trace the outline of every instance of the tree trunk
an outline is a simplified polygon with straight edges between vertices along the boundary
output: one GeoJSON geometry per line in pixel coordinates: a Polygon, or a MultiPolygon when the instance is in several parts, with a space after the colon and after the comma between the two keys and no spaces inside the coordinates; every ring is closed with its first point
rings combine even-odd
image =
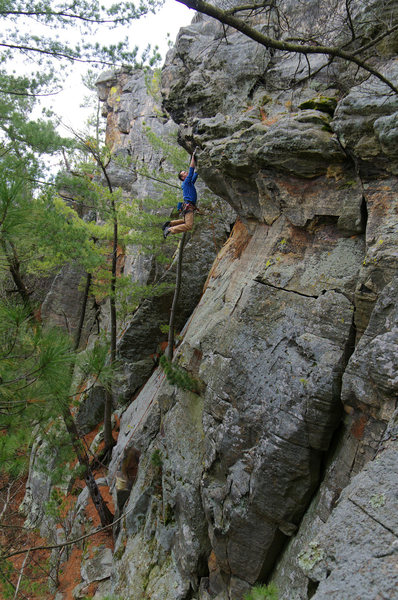
{"type": "MultiPolygon", "coordinates": [[[[118,236],[118,227],[117,212],[113,192],[112,182],[107,171],[107,164],[104,163],[98,151],[85,142],[83,142],[88,151],[90,152],[103,173],[110,195],[110,205],[113,222],[113,236],[112,259],[111,287],[110,298],[111,334],[110,363],[114,367],[116,356],[116,336],[117,322],[116,299],[116,280],[118,236]]],[[[101,456],[102,460],[106,460],[110,457],[111,451],[116,442],[113,437],[112,430],[111,418],[113,410],[113,394],[111,389],[106,392],[104,414],[104,436],[105,446],[101,456]]]]}
{"type": "Polygon", "coordinates": [[[78,327],[76,333],[74,345],[74,350],[77,351],[80,345],[82,334],[86,312],[87,303],[91,284],[92,277],[91,273],[87,273],[86,278],[86,284],[82,304],[79,322],[78,327]]]}
{"type": "MultiPolygon", "coordinates": [[[[117,323],[116,298],[117,255],[118,239],[118,225],[116,211],[114,201],[112,201],[113,223],[113,235],[112,268],[111,281],[110,304],[111,329],[110,352],[110,363],[113,368],[116,358],[117,323]]],[[[113,409],[113,395],[112,389],[107,391],[105,400],[104,419],[104,439],[105,443],[104,458],[110,457],[110,453],[115,443],[112,433],[112,427],[111,420],[113,409]]]]}
{"type": "Polygon", "coordinates": [[[68,407],[63,408],[63,418],[79,463],[84,469],[84,479],[95,507],[100,518],[101,524],[103,527],[112,523],[113,521],[113,515],[102,497],[89,464],[89,459],[81,443],[79,434],[74,420],[68,407]]]}
{"type": "Polygon", "coordinates": [[[25,306],[30,312],[33,317],[33,311],[30,300],[30,293],[27,288],[23,280],[20,270],[20,263],[14,245],[10,242],[11,251],[7,246],[6,241],[2,241],[2,246],[4,251],[7,258],[9,269],[17,291],[21,297],[25,306]]]}
{"type": "Polygon", "coordinates": [[[185,242],[185,237],[186,235],[184,231],[181,239],[178,253],[177,266],[176,279],[176,283],[172,305],[170,313],[169,329],[168,340],[168,344],[166,356],[169,361],[171,362],[173,356],[174,338],[174,327],[176,310],[181,286],[182,261],[183,255],[183,250],[185,242]]]}
{"type": "MultiPolygon", "coordinates": [[[[101,521],[101,525],[104,526],[111,524],[113,520],[113,515],[107,506],[99,490],[89,463],[89,459],[81,443],[79,433],[72,415],[69,408],[63,408],[63,418],[73,447],[79,463],[84,469],[84,479],[90,495],[101,521]]],[[[76,333],[74,345],[74,350],[77,351],[80,344],[89,293],[92,277],[91,273],[87,273],[86,279],[86,283],[81,310],[78,328],[76,333]]],[[[71,374],[73,374],[74,364],[71,367],[71,374]]]]}

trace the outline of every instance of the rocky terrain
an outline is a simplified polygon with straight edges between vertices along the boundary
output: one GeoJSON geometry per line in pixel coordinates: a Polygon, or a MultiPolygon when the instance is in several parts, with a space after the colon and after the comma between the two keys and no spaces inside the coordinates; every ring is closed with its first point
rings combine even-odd
{"type": "MultiPolygon", "coordinates": [[[[136,600],[241,600],[255,584],[275,582],[280,600],[369,600],[398,598],[398,448],[397,444],[398,298],[398,96],[374,75],[357,81],[357,71],[340,60],[309,78],[328,59],[314,54],[307,62],[302,56],[270,50],[205,16],[197,15],[190,26],[181,30],[161,72],[162,111],[160,115],[139,74],[106,73],[98,85],[107,120],[107,135],[115,152],[130,152],[155,166],[163,156],[144,141],[142,117],[162,136],[178,129],[179,143],[189,151],[197,147],[199,179],[212,191],[215,229],[207,212],[188,241],[184,256],[184,284],[178,327],[183,331],[173,361],[199,383],[196,393],[169,384],[161,368],[154,369],[153,355],[163,339],[158,330],[169,310],[171,296],[142,305],[119,338],[119,350],[125,376],[120,392],[120,430],[107,477],[122,519],[115,529],[115,546],[106,581],[96,592],[96,600],[111,592],[117,598],[136,600]],[[133,449],[141,452],[138,469],[124,494],[117,490],[117,473],[128,471],[133,449]]],[[[290,19],[286,33],[322,31],[337,45],[348,34],[340,24],[346,3],[309,1],[299,5],[286,0],[282,7],[290,19]]],[[[380,47],[376,67],[398,84],[397,43],[393,36],[380,47]]],[[[362,16],[381,9],[375,0],[352,2],[352,22],[371,39],[375,22],[362,16]]],[[[115,170],[114,179],[127,193],[156,194],[139,176],[125,180],[115,170]]],[[[147,277],[150,270],[131,261],[133,277],[147,277]]],[[[382,8],[396,23],[398,5],[387,1],[382,8]]],[[[281,23],[275,18],[262,26],[276,32],[281,23]]]]}

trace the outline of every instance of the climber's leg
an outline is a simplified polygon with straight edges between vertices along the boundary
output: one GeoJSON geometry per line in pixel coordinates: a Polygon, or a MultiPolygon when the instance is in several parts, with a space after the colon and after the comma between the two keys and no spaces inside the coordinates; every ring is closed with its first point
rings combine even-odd
{"type": "Polygon", "coordinates": [[[185,221],[184,219],[177,219],[179,220],[174,220],[170,222],[168,226],[169,228],[175,226],[180,225],[186,222],[185,221]]]}
{"type": "Polygon", "coordinates": [[[185,219],[177,221],[171,222],[168,233],[173,234],[190,231],[193,227],[194,217],[194,211],[190,211],[185,214],[185,219]]]}

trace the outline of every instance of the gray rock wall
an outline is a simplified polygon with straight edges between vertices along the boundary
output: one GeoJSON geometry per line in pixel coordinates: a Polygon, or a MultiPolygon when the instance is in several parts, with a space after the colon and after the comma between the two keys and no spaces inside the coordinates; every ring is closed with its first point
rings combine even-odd
{"type": "MultiPolygon", "coordinates": [[[[240,600],[255,582],[276,581],[280,599],[335,598],[396,597],[394,503],[396,415],[396,299],[394,279],[397,271],[397,196],[395,132],[396,97],[374,77],[361,84],[352,68],[338,61],[308,81],[308,63],[300,57],[272,53],[229,29],[225,41],[223,28],[207,17],[197,16],[189,27],[182,29],[162,72],[164,105],[180,128],[180,142],[187,148],[198,147],[199,173],[209,187],[232,206],[241,217],[210,271],[203,295],[185,330],[174,361],[201,382],[201,394],[192,394],[170,386],[159,373],[154,376],[123,417],[110,474],[111,480],[130,445],[143,452],[138,477],[125,508],[127,522],[119,530],[112,583],[115,594],[135,598],[240,600]],[[161,465],[150,460],[161,453],[161,465]]],[[[283,3],[291,19],[282,37],[313,28],[324,33],[323,42],[342,42],[350,32],[343,25],[345,3],[283,3]]],[[[368,36],[374,35],[374,22],[366,17],[379,7],[372,1],[351,3],[353,22],[368,36]]],[[[395,81],[395,40],[379,49],[377,67],[395,81]]],[[[325,57],[310,58],[311,70],[321,67],[325,57]]],[[[382,7],[395,20],[395,2],[382,7]]]]}
{"type": "MultiPolygon", "coordinates": [[[[153,73],[105,72],[98,81],[99,96],[103,103],[103,114],[107,119],[107,143],[116,155],[129,156],[133,163],[127,166],[115,160],[109,166],[110,178],[114,187],[121,187],[126,198],[139,198],[145,210],[145,202],[152,199],[162,200],[166,186],[162,186],[151,177],[156,174],[173,173],[176,186],[173,190],[173,196],[165,195],[164,204],[154,209],[165,218],[169,218],[182,195],[178,186],[177,169],[170,161],[166,150],[151,144],[145,131],[148,126],[166,145],[171,143],[171,134],[176,134],[176,125],[162,113],[159,101],[149,91],[153,73]]],[[[119,322],[117,357],[120,367],[120,376],[113,390],[115,409],[129,402],[151,375],[156,366],[161,345],[168,337],[160,328],[168,324],[175,280],[175,260],[176,242],[163,241],[161,226],[154,233],[164,245],[164,253],[169,256],[169,264],[157,263],[153,256],[143,253],[141,247],[127,247],[125,255],[119,255],[119,266],[133,281],[143,285],[156,280],[170,284],[169,291],[144,301],[123,323],[119,322]]],[[[185,265],[178,314],[176,320],[176,334],[182,329],[199,300],[210,268],[218,251],[226,240],[236,216],[230,207],[210,193],[202,182],[198,182],[199,197],[203,202],[202,214],[196,216],[194,231],[188,234],[184,254],[185,265]]],[[[65,266],[53,280],[42,306],[42,317],[44,322],[64,328],[74,335],[78,326],[85,279],[84,270],[73,264],[65,266]]],[[[40,459],[51,466],[56,457],[49,455],[41,444],[32,456],[29,477],[23,509],[28,518],[27,525],[40,526],[47,534],[53,527],[53,522],[46,515],[44,506],[49,500],[52,488],[51,469],[44,474],[39,464],[40,459]]],[[[103,421],[105,394],[103,387],[88,385],[89,392],[81,394],[75,416],[80,432],[87,435],[103,421]]],[[[92,296],[88,303],[82,345],[94,343],[100,331],[109,330],[109,304],[107,299],[98,302],[92,296]]],[[[184,168],[190,157],[187,153],[180,168],[184,168]]],[[[64,478],[70,477],[66,470],[64,478]]]]}
{"type": "MultiPolygon", "coordinates": [[[[363,80],[357,70],[340,61],[320,70],[328,58],[314,55],[308,62],[300,56],[271,52],[234,31],[224,29],[208,17],[196,16],[189,27],[182,29],[162,71],[163,112],[159,112],[142,76],[135,73],[108,73],[98,82],[108,124],[108,139],[116,153],[128,153],[153,168],[166,169],[161,152],[148,145],[143,123],[150,121],[160,137],[178,129],[180,144],[188,150],[198,147],[198,171],[203,182],[232,208],[216,210],[217,224],[214,234],[209,213],[200,221],[186,248],[182,298],[178,326],[182,331],[173,362],[199,384],[195,393],[170,384],[151,359],[160,341],[159,325],[166,320],[170,296],[144,303],[131,318],[118,343],[124,372],[119,395],[127,401],[107,477],[123,518],[115,528],[115,547],[108,591],[125,600],[241,600],[255,583],[276,582],[280,600],[397,598],[396,454],[397,426],[397,232],[397,99],[389,89],[373,76],[363,80]],[[140,452],[139,469],[123,497],[116,490],[117,475],[133,448],[140,452]],[[226,244],[226,225],[235,219],[235,211],[239,217],[226,244]]],[[[301,4],[287,0],[280,5],[290,19],[280,20],[274,11],[266,23],[256,16],[257,24],[274,35],[289,38],[301,32],[317,34],[323,43],[346,43],[351,30],[344,19],[345,1],[312,0],[301,4]]],[[[377,18],[397,20],[397,2],[350,2],[352,23],[369,39],[377,35],[377,18]]],[[[129,194],[157,195],[155,184],[135,171],[128,176],[114,164],[113,178],[129,194]]],[[[374,65],[396,82],[396,38],[392,36],[377,47],[374,65]]],[[[132,257],[125,263],[139,281],[149,281],[154,264],[132,257]]]]}
{"type": "MultiPolygon", "coordinates": [[[[164,202],[155,208],[146,208],[164,215],[165,219],[178,218],[175,207],[182,198],[177,173],[189,163],[190,157],[187,153],[177,168],[173,161],[173,148],[176,144],[177,125],[162,110],[160,103],[160,93],[156,89],[156,75],[150,71],[145,72],[105,72],[97,82],[98,93],[103,105],[103,115],[107,120],[107,142],[116,156],[127,154],[132,161],[129,168],[122,168],[114,161],[110,169],[113,183],[122,187],[127,197],[140,198],[144,208],[150,199],[164,202]],[[148,128],[159,139],[154,144],[148,136],[148,128]],[[163,178],[168,182],[162,185],[159,181],[163,178]],[[172,173],[173,179],[167,178],[172,173]]],[[[168,265],[157,263],[153,257],[144,254],[138,246],[127,248],[124,264],[124,273],[141,284],[157,282],[170,284],[170,291],[144,301],[132,315],[127,318],[118,342],[118,359],[122,365],[122,380],[117,392],[119,404],[129,401],[148,379],[155,367],[160,344],[167,340],[167,333],[162,332],[161,327],[168,324],[172,301],[176,267],[175,248],[169,237],[162,250],[171,257],[168,265]]],[[[181,287],[179,308],[176,319],[176,331],[181,330],[201,296],[203,285],[215,256],[225,241],[236,216],[228,205],[210,194],[199,177],[197,185],[201,214],[196,214],[194,231],[188,234],[184,252],[184,274],[181,287]]],[[[162,240],[162,232],[159,226],[158,235],[162,240]]]]}

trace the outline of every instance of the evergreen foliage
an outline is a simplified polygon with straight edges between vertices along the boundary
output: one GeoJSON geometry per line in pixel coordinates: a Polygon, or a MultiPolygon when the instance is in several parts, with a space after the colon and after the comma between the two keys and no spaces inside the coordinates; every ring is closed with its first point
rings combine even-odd
{"type": "Polygon", "coordinates": [[[104,170],[107,174],[115,166],[130,172],[132,168],[132,161],[124,157],[114,157],[107,146],[99,144],[93,136],[79,141],[79,153],[72,156],[71,168],[69,172],[59,173],[57,177],[57,187],[67,189],[79,212],[90,209],[94,210],[100,226],[87,224],[88,228],[92,227],[92,235],[99,243],[99,249],[103,257],[102,261],[94,271],[93,292],[98,300],[114,296],[117,301],[119,318],[122,320],[134,311],[142,300],[148,297],[161,295],[170,289],[170,285],[157,281],[147,284],[132,282],[130,277],[124,275],[123,269],[119,268],[114,284],[115,289],[111,290],[112,272],[109,257],[111,255],[115,223],[117,223],[117,250],[122,257],[128,247],[134,248],[136,253],[151,256],[153,260],[159,264],[167,264],[171,258],[164,253],[164,248],[159,231],[164,218],[159,212],[165,201],[146,198],[144,204],[142,200],[126,196],[121,188],[106,185],[104,170]]]}
{"type": "Polygon", "coordinates": [[[131,2],[122,2],[106,7],[97,0],[77,0],[71,4],[61,2],[55,3],[50,0],[43,0],[39,3],[28,0],[0,0],[0,19],[2,23],[0,38],[0,49],[2,63],[19,55],[26,60],[26,55],[33,57],[36,64],[48,67],[53,65],[53,60],[99,63],[103,65],[111,65],[123,63],[136,66],[143,61],[157,58],[156,52],[151,54],[150,47],[145,51],[140,63],[137,61],[138,47],[130,49],[128,39],[106,46],[96,41],[93,35],[100,26],[109,29],[126,25],[155,10],[163,4],[162,0],[148,0],[135,5],[131,2]],[[75,31],[80,32],[79,41],[73,44],[71,40],[75,31]],[[64,36],[59,35],[60,30],[64,31],[64,36]]]}
{"type": "Polygon", "coordinates": [[[161,468],[163,464],[163,460],[161,451],[159,449],[155,449],[151,456],[151,463],[154,467],[161,468]]]}
{"type": "Polygon", "coordinates": [[[4,471],[16,476],[27,467],[27,453],[33,438],[37,436],[40,430],[44,432],[51,420],[57,419],[60,412],[60,404],[68,399],[71,382],[71,367],[74,357],[69,338],[59,330],[45,329],[33,318],[25,307],[18,305],[1,302],[0,307],[0,459],[4,471]]]}
{"type": "MultiPolygon", "coordinates": [[[[27,449],[32,440],[31,432],[39,423],[43,427],[56,420],[61,411],[59,402],[72,403],[71,372],[76,364],[81,377],[99,382],[107,389],[111,388],[117,364],[109,362],[109,343],[99,341],[89,350],[77,357],[67,336],[58,330],[44,329],[33,317],[33,309],[25,282],[28,275],[44,275],[52,272],[66,262],[77,261],[89,272],[94,274],[92,291],[98,299],[112,297],[117,300],[121,316],[129,315],[146,296],[162,294],[170,289],[170,284],[155,282],[149,285],[132,285],[130,280],[121,273],[114,279],[115,287],[111,289],[112,276],[109,259],[110,247],[113,237],[113,220],[116,214],[118,225],[118,241],[122,250],[128,245],[140,245],[140,251],[153,254],[160,263],[170,259],[161,251],[159,224],[164,218],[155,213],[160,203],[149,200],[144,211],[141,202],[134,199],[126,199],[120,189],[105,186],[101,165],[107,167],[111,159],[109,148],[98,146],[95,138],[88,138],[79,148],[84,150],[74,161],[72,171],[57,176],[56,186],[48,186],[35,197],[33,187],[25,174],[40,174],[39,154],[27,153],[32,159],[21,161],[11,151],[0,158],[5,167],[0,175],[0,276],[7,287],[7,273],[16,265],[22,288],[14,281],[15,290],[27,301],[22,304],[5,302],[0,305],[2,345],[0,349],[2,429],[8,433],[2,440],[1,455],[8,467],[16,473],[26,466],[27,449]],[[101,225],[82,219],[77,213],[83,214],[89,208],[99,217],[101,225]],[[56,189],[68,189],[74,208],[57,195],[56,189]],[[12,340],[18,354],[11,353],[6,340],[12,340]],[[15,452],[21,457],[12,465],[15,452]]],[[[175,371],[173,377],[189,390],[193,388],[192,382],[175,371]]],[[[69,456],[59,461],[64,465],[69,456]]]]}
{"type": "MultiPolygon", "coordinates": [[[[176,133],[160,137],[148,126],[144,122],[145,129],[145,133],[151,145],[154,149],[161,150],[164,156],[167,156],[167,161],[175,168],[175,172],[173,174],[173,180],[176,181],[176,175],[182,168],[186,168],[187,160],[187,153],[178,145],[176,133]]],[[[170,179],[170,174],[165,174],[165,178],[162,180],[168,182],[170,179]]],[[[175,185],[180,191],[180,185],[175,184],[175,185]]]]}
{"type": "Polygon", "coordinates": [[[255,586],[244,596],[244,600],[278,600],[278,591],[276,585],[272,583],[267,585],[255,586]]]}
{"type": "Polygon", "coordinates": [[[176,386],[181,389],[191,391],[195,393],[200,393],[200,382],[196,379],[191,376],[187,371],[176,364],[170,362],[164,354],[160,358],[160,365],[164,372],[169,383],[176,386]]]}
{"type": "MultiPolygon", "coordinates": [[[[43,276],[53,275],[65,263],[78,262],[92,278],[91,293],[96,295],[98,301],[106,297],[118,305],[119,316],[126,316],[148,295],[161,294],[170,287],[155,281],[147,286],[132,286],[119,265],[117,274],[110,262],[116,251],[123,253],[128,245],[139,246],[141,252],[153,255],[163,264],[168,260],[161,248],[159,203],[149,200],[144,207],[136,199],[127,199],[122,190],[112,187],[106,170],[112,158],[108,148],[100,144],[98,109],[95,121],[96,134],[81,141],[63,137],[58,133],[53,115],[47,112],[40,118],[32,118],[39,95],[56,90],[62,70],[55,61],[74,60],[113,64],[124,60],[136,67],[139,62],[136,49],[129,51],[127,41],[107,48],[91,42],[73,45],[47,35],[36,35],[21,26],[21,19],[45,25],[47,30],[77,22],[87,31],[97,23],[124,24],[159,6],[162,1],[152,0],[137,7],[128,2],[113,6],[105,12],[98,3],[79,0],[71,5],[53,3],[45,0],[39,4],[21,0],[13,3],[0,0],[0,16],[4,26],[0,35],[0,166],[0,461],[4,472],[16,478],[27,469],[30,449],[37,439],[46,449],[37,465],[52,478],[53,492],[46,512],[56,519],[63,511],[65,476],[70,477],[75,453],[80,461],[74,472],[85,478],[103,525],[111,521],[112,514],[101,509],[101,495],[91,486],[88,460],[70,412],[70,406],[77,401],[81,380],[99,383],[111,391],[118,362],[110,359],[109,340],[102,337],[88,350],[77,353],[75,344],[65,332],[44,326],[40,321],[29,282],[43,276]],[[7,62],[19,52],[35,56],[39,72],[21,76],[7,72],[7,62]],[[72,157],[72,168],[54,179],[49,170],[48,157],[61,152],[72,157]],[[119,228],[115,238],[115,223],[119,228]]],[[[148,48],[140,62],[152,63],[158,57],[148,48]]],[[[14,595],[15,589],[3,577],[2,590],[14,595]]],[[[2,561],[1,570],[11,569],[7,575],[12,582],[12,566],[2,561]]],[[[152,80],[153,94],[158,92],[158,76],[152,80]]]]}

